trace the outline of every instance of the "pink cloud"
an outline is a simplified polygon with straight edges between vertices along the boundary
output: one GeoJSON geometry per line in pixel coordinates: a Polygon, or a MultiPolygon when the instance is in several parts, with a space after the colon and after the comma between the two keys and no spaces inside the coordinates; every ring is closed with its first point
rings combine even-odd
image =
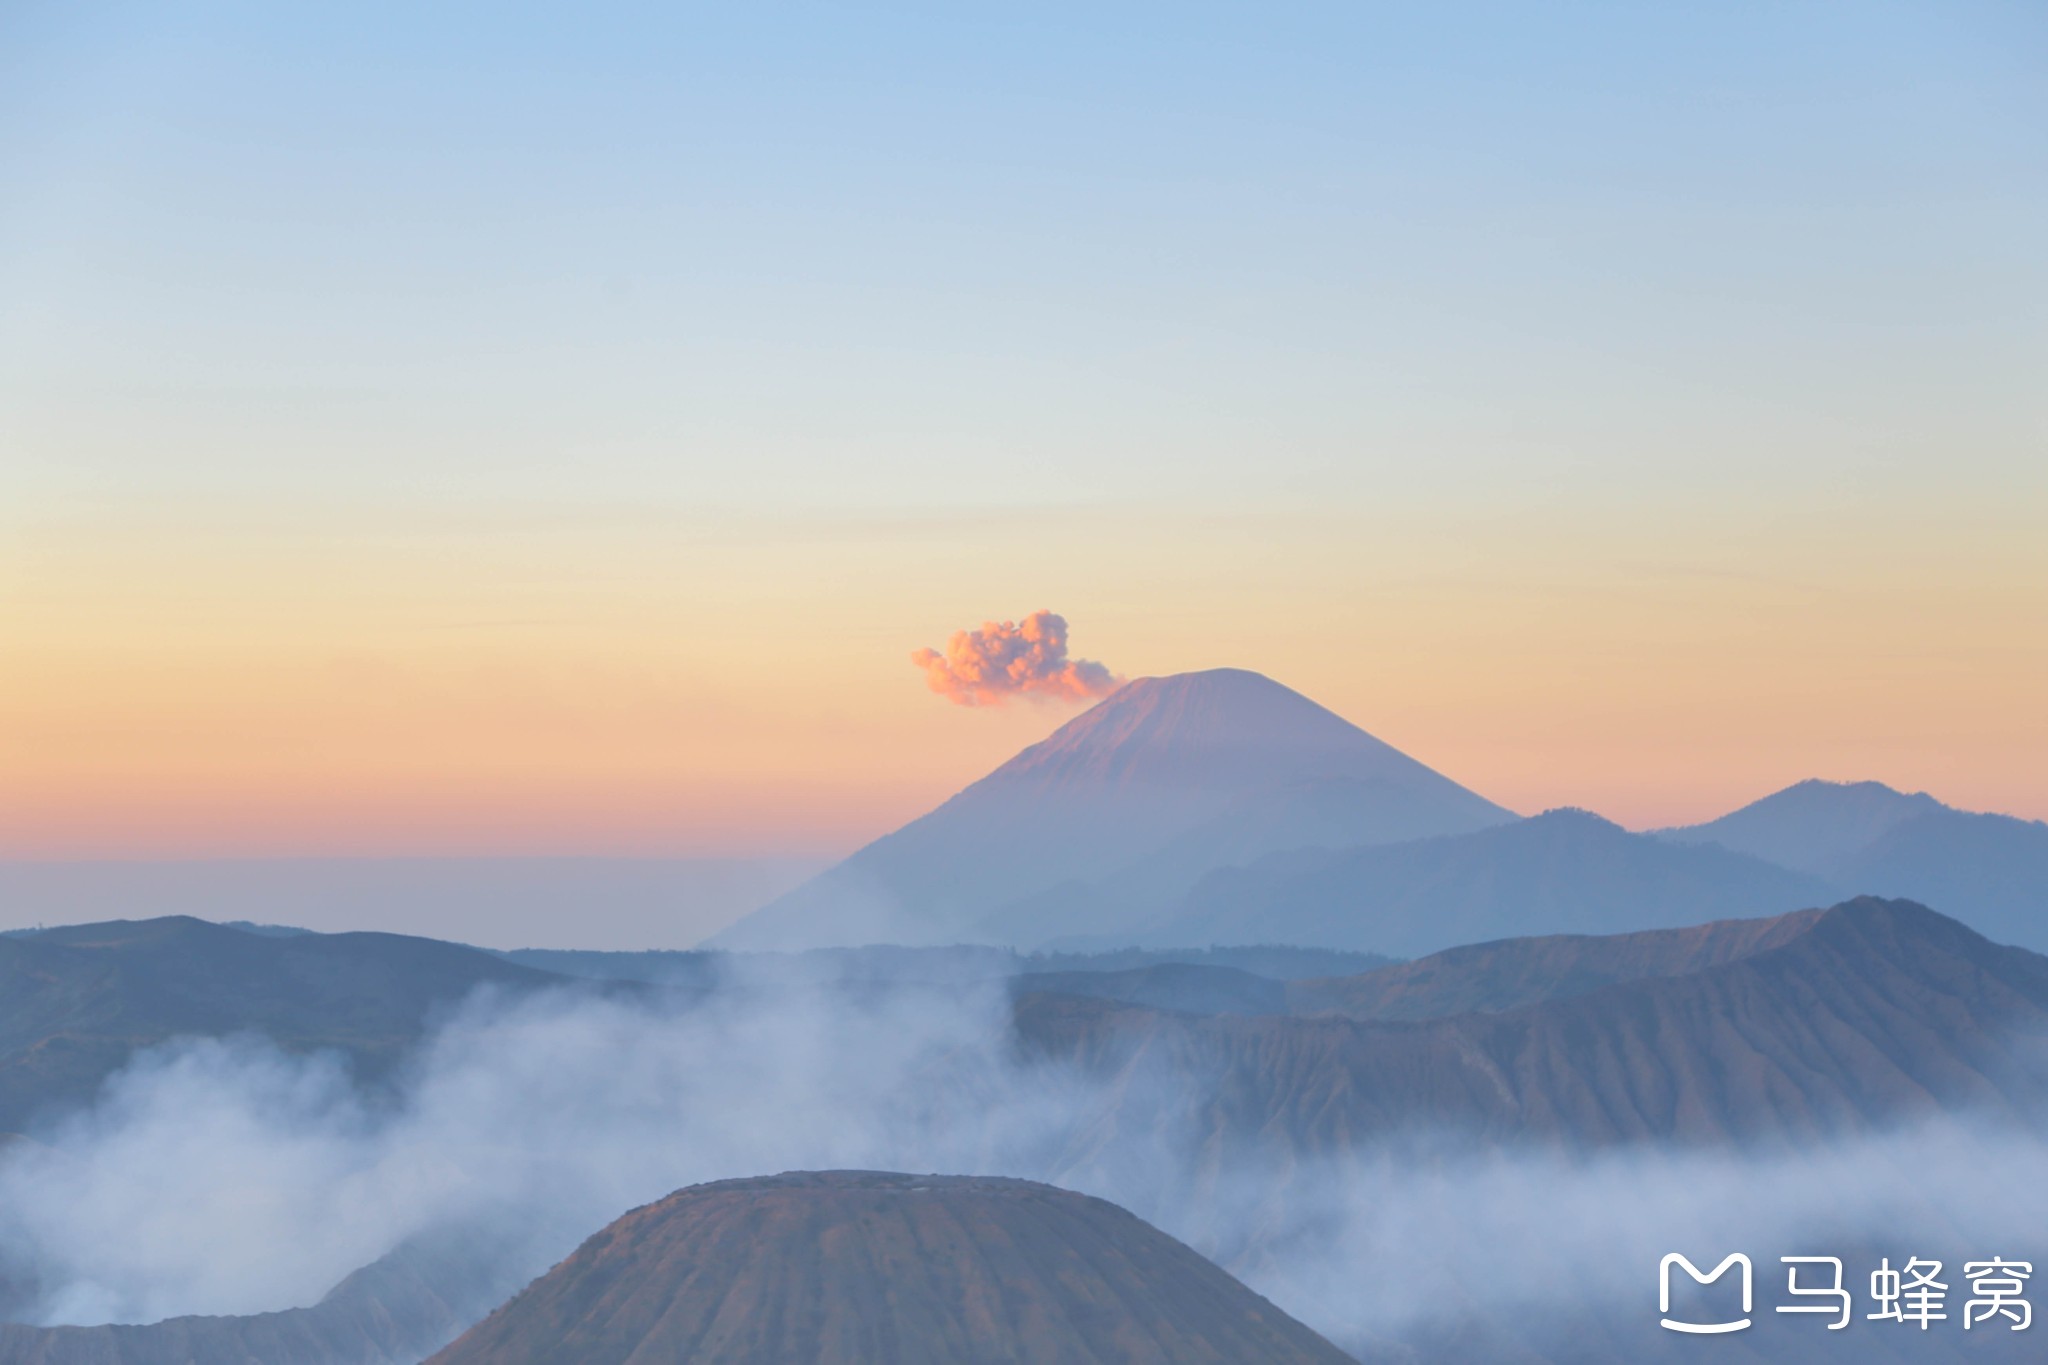
{"type": "Polygon", "coordinates": [[[1104,696],[1123,681],[1101,664],[1067,657],[1067,621],[1050,611],[1040,610],[1019,621],[986,622],[977,630],[955,632],[943,654],[929,647],[912,652],[912,663],[924,670],[929,688],[961,706],[1004,705],[1012,696],[1076,700],[1104,696]]]}

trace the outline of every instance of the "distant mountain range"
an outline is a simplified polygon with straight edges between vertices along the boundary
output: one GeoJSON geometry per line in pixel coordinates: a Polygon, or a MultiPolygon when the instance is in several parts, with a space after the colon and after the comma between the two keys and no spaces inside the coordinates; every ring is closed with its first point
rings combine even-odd
{"type": "Polygon", "coordinates": [[[2048,1112],[2048,1076],[2027,1061],[2030,1048],[2048,1043],[2048,957],[1999,945],[1917,904],[1864,898],[1822,911],[1618,936],[1547,937],[1462,948],[1350,978],[1284,984],[1285,1012],[1247,1018],[1237,1008],[1201,1013],[1135,1004],[1158,986],[1129,985],[1122,997],[1026,992],[1016,1004],[1019,1034],[1043,1055],[1081,1059],[1143,1110],[1098,1119],[1101,1132],[1119,1133],[1162,1105],[1184,1107],[1173,1131],[1200,1133],[1213,1153],[1324,1154],[1410,1132],[1561,1142],[1578,1148],[1642,1141],[1790,1143],[1830,1134],[1865,1132],[1949,1108],[2035,1121],[2048,1112]]]}
{"type": "Polygon", "coordinates": [[[1163,964],[1235,969],[1278,981],[1355,974],[1385,965],[1392,959],[1378,953],[1273,945],[1154,949],[1126,948],[1101,951],[1024,954],[1005,948],[965,945],[916,948],[879,945],[853,948],[822,948],[789,953],[730,953],[719,950],[586,951],[543,949],[485,950],[519,965],[575,978],[703,987],[715,986],[741,961],[749,974],[786,980],[963,983],[1026,975],[1125,972],[1163,964]]]}
{"type": "Polygon", "coordinates": [[[936,1365],[999,1360],[1024,1365],[1347,1365],[1353,1359],[1184,1245],[1106,1201],[1024,1180],[857,1172],[796,1173],[695,1186],[625,1215],[437,1356],[427,1365],[630,1365],[658,1361],[702,1361],[728,1365],[936,1365]]]}
{"type": "Polygon", "coordinates": [[[1819,875],[1841,891],[1911,898],[1943,910],[1998,940],[2048,949],[2048,822],[1954,809],[1923,793],[1903,794],[1875,782],[1837,783],[1807,780],[1707,824],[1659,832],[1659,837],[1676,842],[1713,843],[1819,875]]]}
{"type": "MultiPolygon", "coordinates": [[[[1864,898],[1823,910],[1634,933],[1532,937],[1469,945],[1343,977],[1283,979],[1208,960],[1012,974],[1020,1041],[1042,1053],[1083,1056],[1095,1067],[1148,1037],[1172,1045],[1136,1048],[1148,1060],[1207,1051],[1202,1077],[1243,1049],[1253,1094],[1287,1076],[1287,1095],[1315,1121],[1279,1127],[1319,1147],[1400,1121],[1475,1123],[1486,1132],[1554,1131],[1576,1143],[1769,1131],[1816,1105],[1849,1123],[1888,1122],[1930,1102],[1971,1097],[2018,1111],[2034,1104],[2033,1083],[2001,1069],[2012,1039],[2048,1034],[2048,958],[1997,943],[1912,902],[1864,898]],[[1655,1035],[1663,1071],[1636,1078],[1625,1055],[1601,1062],[1602,1038],[1624,1049],[1655,1035]],[[1660,1089],[1717,1076],[1714,1100],[1662,1105],[1660,1089]],[[1907,1077],[1845,1107],[1824,1097],[1858,1092],[1872,1076],[1907,1077]],[[1772,1071],[1802,1078],[1775,1091],[1772,1071]],[[1538,1077],[1511,1074],[1527,1066],[1555,1067],[1538,1077]],[[1674,1061],[1687,1048],[1703,1052],[1699,1062],[1674,1061]]],[[[136,1049],[177,1036],[260,1031],[287,1048],[342,1050],[371,1081],[423,1035],[429,1018],[478,987],[653,990],[630,982],[578,982],[454,944],[378,934],[264,936],[183,919],[80,927],[0,940],[0,1133],[82,1100],[136,1049]]],[[[855,980],[920,988],[988,977],[958,974],[953,949],[901,949],[892,973],[855,980]]],[[[819,981],[813,967],[782,962],[789,985],[819,981]]],[[[1239,1117],[1261,1128],[1281,1115],[1254,1103],[1239,1117]]],[[[777,969],[771,956],[748,969],[751,985],[777,969]]],[[[671,1004],[704,998],[700,981],[671,1004]]]]}
{"type": "MultiPolygon", "coordinates": [[[[1914,903],[1862,899],[1823,910],[1630,934],[1553,936],[1476,944],[1350,976],[1281,980],[1220,962],[1144,962],[1107,972],[1044,972],[1013,978],[1013,1040],[1022,1058],[1056,1062],[1089,1082],[1087,1103],[1068,1117],[1042,1180],[1108,1190],[1226,1266],[1249,1270],[1272,1253],[1241,1203],[1278,1210],[1327,1197],[1312,1172],[1350,1152],[1414,1148],[1425,1163],[1453,1142],[1557,1150],[1809,1150],[1817,1140],[1884,1133],[1928,1115],[1969,1116],[2039,1132],[2048,1103],[2048,958],[2001,945],[1914,903]],[[1195,1175],[1239,1172],[1224,1188],[1195,1175]]],[[[628,1359],[635,1342],[660,1355],[694,1331],[735,1331],[720,1310],[759,1306],[708,1360],[829,1359],[783,1335],[823,1320],[861,1350],[877,1331],[903,1332],[887,1359],[961,1359],[959,1304],[998,1304],[1042,1322],[1055,1359],[1117,1359],[1097,1333],[1128,1312],[1110,1339],[1152,1341],[1163,1359],[1185,1359],[1160,1318],[1187,1313],[1211,1342],[1240,1342],[1231,1332],[1292,1330],[1272,1309],[1134,1219],[1059,1201],[1013,1225],[1012,1210],[889,1203],[930,1193],[894,1187],[780,1212],[773,1196],[654,1206],[612,1228],[449,1351],[446,1360],[628,1359]],[[990,1283],[980,1282],[991,1245],[1019,1258],[990,1283]],[[823,1318],[767,1307],[787,1291],[823,1318]],[[858,1226],[864,1251],[827,1226],[858,1226]]],[[[264,1028],[284,1039],[347,1048],[373,1065],[420,1029],[433,1000],[488,982],[515,989],[564,983],[471,949],[385,935],[272,937],[178,920],[63,930],[56,941],[2,939],[14,1109],[77,1097],[79,1071],[37,1063],[84,1039],[95,1057],[148,1042],[178,1021],[189,1031],[264,1028]]],[[[396,1259],[348,1282],[315,1309],[124,1328],[0,1328],[0,1365],[87,1365],[251,1358],[305,1365],[397,1361],[408,1345],[475,1320],[475,1272],[396,1259]]],[[[1484,1340],[1458,1336],[1383,1353],[1386,1360],[1662,1360],[1666,1344],[1586,1322],[1557,1341],[1613,1340],[1548,1354],[1505,1321],[1484,1340]]],[[[1825,1341],[1808,1360],[1885,1359],[1825,1341]]],[[[949,949],[901,949],[899,961],[953,962],[949,949]]],[[[1297,1359],[1244,1345],[1236,1359],[1297,1359]]]]}
{"type": "Polygon", "coordinates": [[[1704,824],[1658,831],[1661,837],[1682,843],[1712,843],[1786,867],[1833,879],[1852,874],[1858,859],[1901,825],[1923,816],[1957,813],[1925,793],[1904,794],[1876,782],[1837,783],[1809,779],[1704,824]]]}
{"type": "Polygon", "coordinates": [[[1708,824],[1637,835],[1582,811],[1552,811],[1526,820],[1441,776],[1289,689],[1249,671],[1223,669],[1135,681],[940,806],[711,939],[712,947],[792,949],[878,942],[988,944],[1025,949],[1271,943],[1405,955],[1484,939],[1568,932],[1621,932],[1817,906],[1865,893],[1927,902],[2001,940],[2048,948],[2048,823],[1964,812],[1875,784],[1802,783],[1708,824]]]}
{"type": "MultiPolygon", "coordinates": [[[[87,1099],[138,1050],[179,1037],[257,1033],[293,1053],[332,1049],[348,1058],[358,1079],[374,1084],[424,1035],[430,1020],[484,986],[512,992],[561,989],[698,994],[718,988],[735,968],[733,955],[705,951],[629,953],[522,950],[495,952],[423,938],[375,933],[322,934],[257,926],[231,927],[177,916],[0,934],[0,1141],[87,1099]]],[[[959,986],[1024,976],[1073,982],[1184,961],[1191,970],[1276,988],[1281,981],[1369,970],[1388,961],[1376,955],[1278,947],[1026,957],[993,948],[882,948],[745,955],[745,978],[791,985],[853,983],[959,986]]]]}
{"type": "Polygon", "coordinates": [[[1410,956],[1483,940],[1547,933],[1608,934],[1810,907],[1836,898],[1826,881],[1712,845],[1680,845],[1637,835],[1584,811],[1561,810],[1459,836],[1338,850],[1308,849],[1272,856],[1246,867],[1214,870],[1140,932],[1141,941],[1235,942],[1253,937],[1410,956]]]}

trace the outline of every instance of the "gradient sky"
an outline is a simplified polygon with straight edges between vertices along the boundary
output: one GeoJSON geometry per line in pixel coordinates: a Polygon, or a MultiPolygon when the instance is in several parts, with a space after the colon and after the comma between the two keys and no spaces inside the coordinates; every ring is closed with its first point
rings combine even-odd
{"type": "Polygon", "coordinates": [[[859,6],[110,5],[0,4],[0,856],[119,857],[301,853],[750,853],[843,850],[920,811],[1071,714],[1072,708],[959,709],[928,693],[907,655],[962,627],[1047,606],[1070,619],[1075,651],[1131,676],[1234,664],[1279,677],[1452,776],[1517,809],[1583,804],[1637,826],[1705,817],[1802,777],[1877,778],[1967,805],[2048,818],[2048,19],[2037,3],[859,6]]]}

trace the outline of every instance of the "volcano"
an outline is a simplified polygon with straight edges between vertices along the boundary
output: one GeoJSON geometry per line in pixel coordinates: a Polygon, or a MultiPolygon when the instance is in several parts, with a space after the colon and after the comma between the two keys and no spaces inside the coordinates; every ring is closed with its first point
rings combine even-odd
{"type": "Polygon", "coordinates": [[[624,1216],[428,1363],[434,1365],[535,1365],[568,1360],[584,1365],[679,1359],[715,1365],[838,1365],[1003,1362],[1030,1365],[1262,1362],[1266,1365],[1345,1365],[1351,1358],[1178,1241],[1106,1201],[1016,1179],[825,1171],[692,1186],[624,1216]]]}
{"type": "Polygon", "coordinates": [[[1134,681],[933,810],[714,937],[711,947],[749,949],[896,943],[984,942],[1030,947],[1084,926],[1099,932],[1110,912],[1140,919],[1154,904],[1183,892],[1206,870],[1309,844],[1356,846],[1468,832],[1513,819],[1514,814],[1444,777],[1300,694],[1255,672],[1219,669],[1134,681]]]}

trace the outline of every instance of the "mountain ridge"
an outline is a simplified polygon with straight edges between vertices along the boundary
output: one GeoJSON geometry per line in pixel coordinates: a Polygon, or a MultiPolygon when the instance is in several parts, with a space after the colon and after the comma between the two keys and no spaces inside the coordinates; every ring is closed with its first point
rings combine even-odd
{"type": "Polygon", "coordinates": [[[1861,1132],[1950,1108],[2039,1122],[2048,1109],[2048,1003],[2048,957],[2001,944],[1913,902],[1862,898],[1801,916],[1775,938],[1764,921],[1750,952],[1675,976],[1631,975],[1553,998],[1521,998],[1510,1008],[1422,1017],[1186,1015],[1101,999],[1026,993],[1015,1004],[1020,1035],[1037,1054],[1079,1063],[1108,1087],[1108,1109],[1094,1121],[1107,1133],[1142,1121],[1125,1103],[1171,1115],[1214,1162],[1236,1155],[1289,1162],[1417,1132],[1595,1147],[1643,1141],[1788,1145],[1816,1137],[1861,1132]]]}
{"type": "Polygon", "coordinates": [[[1564,808],[1468,833],[1394,844],[1333,850],[1290,850],[1245,866],[1212,870],[1182,900],[1147,924],[1138,941],[1229,942],[1242,936],[1276,937],[1324,948],[1371,948],[1395,956],[1417,956],[1465,943],[1563,933],[1611,933],[1680,926],[1715,919],[1795,910],[1839,899],[1826,881],[1716,846],[1677,844],[1634,833],[1582,809],[1564,808]]]}
{"type": "Polygon", "coordinates": [[[1849,861],[1892,829],[1918,815],[1952,809],[1925,792],[1907,793],[1873,780],[1843,782],[1808,778],[1701,824],[1648,831],[1658,837],[1689,843],[1711,842],[1797,870],[1833,878],[1845,870],[1849,861]]]}
{"type": "Polygon", "coordinates": [[[82,1102],[138,1048],[182,1034],[221,1035],[256,1029],[289,1050],[340,1049],[367,1075],[389,1066],[418,1037],[428,1015],[487,985],[522,990],[574,984],[568,979],[508,962],[484,951],[437,940],[378,933],[263,936],[182,916],[53,928],[0,939],[0,1130],[21,1129],[36,1112],[82,1102]]]}
{"type": "Polygon", "coordinates": [[[1904,793],[1877,782],[1839,783],[1808,779],[1703,824],[1656,831],[1655,838],[1698,845],[1711,842],[1822,876],[1841,894],[1908,898],[1933,905],[2001,940],[2048,950],[2048,822],[1955,808],[1923,793],[1904,793]]]}

